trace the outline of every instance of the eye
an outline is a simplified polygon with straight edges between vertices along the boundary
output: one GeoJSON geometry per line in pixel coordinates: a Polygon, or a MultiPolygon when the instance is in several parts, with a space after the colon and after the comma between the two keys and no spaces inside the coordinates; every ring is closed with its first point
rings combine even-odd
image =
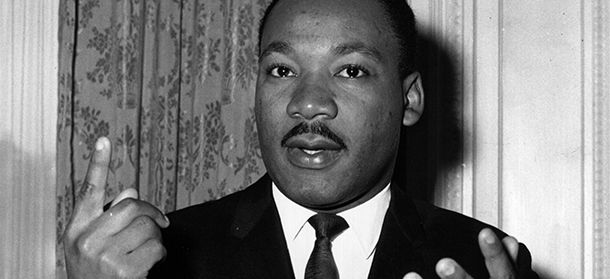
{"type": "Polygon", "coordinates": [[[271,75],[272,76],[281,78],[288,77],[295,77],[296,75],[290,68],[284,65],[272,65],[268,67],[267,74],[271,75]]]}
{"type": "Polygon", "coordinates": [[[350,79],[363,77],[369,75],[369,73],[366,69],[359,65],[349,65],[345,67],[340,71],[340,72],[335,75],[346,78],[350,78],[350,79]]]}

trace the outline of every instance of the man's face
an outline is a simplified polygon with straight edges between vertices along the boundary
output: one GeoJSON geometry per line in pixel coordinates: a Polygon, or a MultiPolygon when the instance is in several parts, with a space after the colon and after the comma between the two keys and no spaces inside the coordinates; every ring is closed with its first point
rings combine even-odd
{"type": "Polygon", "coordinates": [[[359,204],[371,198],[388,184],[391,178],[397,151],[404,106],[403,84],[398,71],[398,45],[386,20],[381,6],[374,1],[360,0],[319,0],[311,1],[285,0],[278,3],[269,16],[262,34],[260,68],[257,82],[255,106],[260,145],[265,165],[272,179],[283,193],[297,203],[318,211],[341,211],[359,204]]]}

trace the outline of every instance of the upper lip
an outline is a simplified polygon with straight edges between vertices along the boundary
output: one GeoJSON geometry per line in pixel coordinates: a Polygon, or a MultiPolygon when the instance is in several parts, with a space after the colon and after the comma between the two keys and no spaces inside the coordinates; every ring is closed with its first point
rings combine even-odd
{"type": "Polygon", "coordinates": [[[311,150],[338,150],[342,148],[340,144],[330,139],[320,135],[309,133],[307,134],[303,134],[292,137],[286,141],[286,147],[291,148],[297,148],[311,150]]]}

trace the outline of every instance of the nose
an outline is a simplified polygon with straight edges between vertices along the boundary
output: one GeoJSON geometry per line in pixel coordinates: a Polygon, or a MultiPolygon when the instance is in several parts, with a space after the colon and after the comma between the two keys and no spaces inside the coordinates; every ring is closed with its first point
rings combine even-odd
{"type": "Polygon", "coordinates": [[[338,110],[334,94],[327,84],[323,79],[319,79],[309,78],[311,79],[304,80],[296,88],[287,107],[287,114],[293,118],[302,118],[306,120],[333,119],[337,116],[338,110]]]}

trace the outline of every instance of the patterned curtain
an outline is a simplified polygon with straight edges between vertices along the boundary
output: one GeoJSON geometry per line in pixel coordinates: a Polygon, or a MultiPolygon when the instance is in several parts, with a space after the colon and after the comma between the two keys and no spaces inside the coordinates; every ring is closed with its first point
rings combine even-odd
{"type": "Polygon", "coordinates": [[[113,154],[107,188],[107,201],[126,187],[138,188],[141,197],[167,212],[221,197],[246,187],[265,172],[258,146],[253,110],[254,91],[257,72],[257,45],[258,23],[269,0],[60,0],[60,18],[59,97],[57,183],[57,278],[66,278],[61,235],[74,205],[74,195],[82,183],[95,140],[101,136],[108,136],[113,143],[113,154]]]}

